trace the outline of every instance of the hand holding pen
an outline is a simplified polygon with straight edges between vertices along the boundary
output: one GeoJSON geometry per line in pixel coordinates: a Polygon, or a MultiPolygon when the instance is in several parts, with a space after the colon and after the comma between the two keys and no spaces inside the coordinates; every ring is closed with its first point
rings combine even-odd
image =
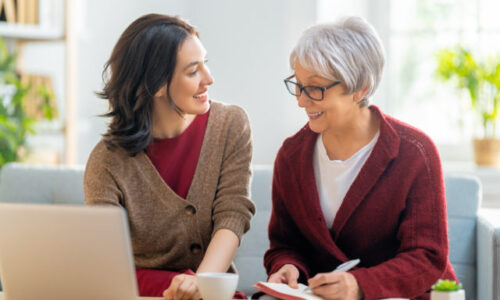
{"type": "Polygon", "coordinates": [[[320,273],[309,279],[308,284],[311,291],[315,294],[328,299],[360,299],[361,293],[362,293],[354,276],[346,271],[350,270],[357,265],[360,261],[358,258],[339,265],[334,271],[327,273],[320,273]]]}

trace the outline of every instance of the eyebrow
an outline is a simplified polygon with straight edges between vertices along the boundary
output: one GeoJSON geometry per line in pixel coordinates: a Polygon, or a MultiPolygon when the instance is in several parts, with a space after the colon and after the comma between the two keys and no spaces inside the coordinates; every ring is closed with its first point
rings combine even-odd
{"type": "Polygon", "coordinates": [[[206,57],[207,53],[205,49],[204,52],[204,57],[205,57],[203,61],[194,61],[185,66],[183,70],[184,71],[191,67],[201,63],[204,62],[206,62],[206,57]]]}
{"type": "Polygon", "coordinates": [[[312,75],[306,78],[309,79],[314,79],[312,78],[321,79],[326,79],[316,74],[315,74],[313,75],[312,75]]]}
{"type": "MultiPolygon", "coordinates": [[[[321,79],[319,80],[324,79],[318,75],[314,74],[315,75],[311,75],[306,78],[306,80],[317,79],[321,79]]],[[[298,77],[297,77],[295,73],[294,74],[294,75],[297,81],[300,81],[298,77]]]]}
{"type": "Polygon", "coordinates": [[[195,61],[190,63],[185,67],[184,67],[183,71],[184,69],[184,71],[191,67],[201,63],[200,61],[195,61]]]}

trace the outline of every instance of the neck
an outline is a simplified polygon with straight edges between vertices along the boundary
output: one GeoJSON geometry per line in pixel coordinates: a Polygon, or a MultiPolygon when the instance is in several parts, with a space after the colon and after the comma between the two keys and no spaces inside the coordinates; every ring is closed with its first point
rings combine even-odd
{"type": "Polygon", "coordinates": [[[380,119],[367,108],[362,108],[359,112],[350,119],[351,121],[346,123],[341,128],[324,132],[322,136],[322,140],[328,155],[331,160],[346,160],[353,155],[372,140],[378,131],[380,123],[380,119]]]}
{"type": "Polygon", "coordinates": [[[159,139],[172,138],[177,136],[183,133],[186,129],[192,122],[196,115],[179,113],[176,111],[167,103],[167,106],[163,105],[156,105],[153,111],[152,126],[152,132],[153,138],[159,139]]]}

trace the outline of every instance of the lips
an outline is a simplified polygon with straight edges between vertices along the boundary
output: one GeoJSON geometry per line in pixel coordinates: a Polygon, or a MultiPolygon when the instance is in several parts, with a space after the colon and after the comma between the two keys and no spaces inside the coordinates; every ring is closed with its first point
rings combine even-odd
{"type": "Polygon", "coordinates": [[[198,101],[202,102],[206,102],[208,99],[208,90],[204,90],[203,92],[192,97],[194,98],[198,101]]]}
{"type": "Polygon", "coordinates": [[[307,114],[310,120],[314,120],[319,118],[323,113],[324,112],[308,112],[307,114]]]}

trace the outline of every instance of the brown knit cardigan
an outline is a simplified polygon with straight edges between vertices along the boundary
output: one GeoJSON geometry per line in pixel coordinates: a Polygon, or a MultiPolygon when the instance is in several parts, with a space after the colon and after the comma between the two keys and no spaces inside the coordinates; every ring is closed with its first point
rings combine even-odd
{"type": "Polygon", "coordinates": [[[84,179],[85,202],[89,205],[112,205],[124,207],[128,215],[129,225],[136,267],[175,270],[190,269],[195,271],[201,262],[213,234],[219,229],[225,228],[231,230],[240,238],[249,229],[251,216],[255,213],[255,207],[249,196],[249,187],[251,175],[250,166],[252,151],[251,132],[247,115],[241,108],[212,101],[206,130],[197,167],[186,199],[180,197],[166,184],[144,151],[131,158],[123,148],[108,150],[102,140],[96,145],[87,162],[84,179]]]}

